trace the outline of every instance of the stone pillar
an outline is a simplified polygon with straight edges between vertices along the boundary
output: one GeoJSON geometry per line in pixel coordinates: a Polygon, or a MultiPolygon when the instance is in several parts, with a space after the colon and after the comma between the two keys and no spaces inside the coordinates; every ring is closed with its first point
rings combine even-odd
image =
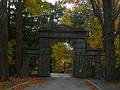
{"type": "Polygon", "coordinates": [[[86,68],[85,70],[86,66],[85,68],[86,63],[85,56],[85,47],[86,43],[85,45],[85,39],[79,39],[75,40],[75,41],[74,45],[75,43],[74,48],[74,55],[73,68],[73,76],[76,77],[85,78],[86,76],[86,68]]]}
{"type": "Polygon", "coordinates": [[[40,57],[38,65],[38,74],[39,76],[43,76],[47,77],[50,76],[50,52],[49,39],[47,38],[40,38],[40,57]]]}

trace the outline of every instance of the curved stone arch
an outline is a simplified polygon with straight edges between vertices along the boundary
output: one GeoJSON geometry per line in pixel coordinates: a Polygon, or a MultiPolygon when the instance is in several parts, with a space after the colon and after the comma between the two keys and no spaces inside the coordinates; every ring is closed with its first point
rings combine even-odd
{"type": "MultiPolygon", "coordinates": [[[[73,72],[73,76],[75,77],[79,77],[84,78],[85,76],[85,69],[84,71],[85,66],[84,67],[83,63],[85,64],[85,53],[86,45],[87,31],[84,31],[82,27],[80,30],[74,30],[72,27],[64,25],[59,25],[61,26],[58,26],[57,30],[42,30],[37,33],[34,33],[33,37],[34,39],[34,36],[37,36],[37,40],[39,40],[39,44],[37,48],[35,47],[24,48],[23,50],[23,54],[24,58],[23,59],[23,64],[26,61],[25,58],[28,60],[27,55],[31,56],[32,54],[37,55],[40,57],[39,60],[38,71],[38,75],[41,76],[50,76],[50,57],[51,45],[56,42],[61,42],[59,41],[67,42],[73,45],[70,46],[73,46],[74,50],[74,55],[73,72]]],[[[26,71],[27,72],[30,70],[26,71]]],[[[26,65],[25,63],[24,65],[26,65]]],[[[24,71],[25,73],[25,70],[24,71]]]]}

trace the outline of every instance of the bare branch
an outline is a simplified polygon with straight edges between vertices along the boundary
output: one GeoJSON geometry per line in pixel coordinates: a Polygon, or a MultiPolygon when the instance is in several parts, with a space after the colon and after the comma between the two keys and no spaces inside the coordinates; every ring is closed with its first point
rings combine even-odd
{"type": "Polygon", "coordinates": [[[114,22],[118,17],[120,13],[120,4],[119,6],[117,2],[115,6],[114,4],[113,11],[113,24],[114,22]]]}
{"type": "Polygon", "coordinates": [[[113,0],[113,7],[117,7],[117,6],[119,2],[119,0],[113,0]]]}
{"type": "Polygon", "coordinates": [[[103,16],[99,6],[97,4],[98,0],[97,2],[94,0],[90,0],[91,3],[93,8],[93,12],[94,14],[98,19],[102,26],[103,26],[103,16]]]}
{"type": "Polygon", "coordinates": [[[114,38],[118,35],[120,35],[120,16],[119,14],[119,19],[118,30],[119,31],[115,32],[114,38]]]}
{"type": "Polygon", "coordinates": [[[120,31],[118,29],[117,33],[116,31],[114,37],[118,37],[116,36],[119,35],[120,31]]]}

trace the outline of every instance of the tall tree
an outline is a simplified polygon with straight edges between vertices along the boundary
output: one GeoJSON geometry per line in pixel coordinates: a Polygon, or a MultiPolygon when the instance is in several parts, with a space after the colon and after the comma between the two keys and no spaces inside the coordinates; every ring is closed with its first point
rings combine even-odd
{"type": "MultiPolygon", "coordinates": [[[[100,25],[101,23],[102,31],[102,35],[99,37],[101,38],[101,36],[103,37],[104,38],[99,40],[103,41],[103,45],[105,53],[105,55],[107,62],[107,66],[106,79],[108,80],[112,80],[113,78],[113,71],[116,59],[115,54],[115,49],[114,42],[116,37],[119,33],[119,30],[116,31],[115,28],[115,24],[116,20],[120,14],[120,0],[80,0],[80,2],[86,1],[90,1],[93,9],[94,16],[98,18],[99,22],[100,25]]],[[[79,0],[65,0],[66,2],[70,3],[74,3],[79,0]]]]}
{"type": "Polygon", "coordinates": [[[103,32],[104,36],[103,34],[104,38],[104,47],[106,48],[104,48],[107,60],[107,70],[106,75],[107,73],[106,79],[108,80],[112,80],[113,76],[112,73],[113,75],[113,67],[115,60],[115,55],[114,40],[114,33],[115,31],[113,29],[113,24],[112,20],[113,22],[112,17],[112,0],[102,0],[103,2],[103,6],[104,16],[104,20],[103,29],[104,31],[103,32]]]}
{"type": "Polygon", "coordinates": [[[23,22],[22,9],[23,5],[22,7],[22,0],[18,0],[16,7],[16,63],[15,61],[16,65],[15,63],[16,67],[16,72],[17,76],[21,76],[21,71],[22,73],[21,69],[22,71],[22,36],[23,22]]]}
{"type": "Polygon", "coordinates": [[[9,75],[9,71],[7,70],[9,70],[8,63],[8,26],[7,11],[7,0],[0,0],[0,80],[7,80],[9,75]]]}
{"type": "Polygon", "coordinates": [[[118,4],[119,0],[90,0],[92,5],[94,14],[98,19],[102,27],[103,43],[105,54],[105,55],[107,62],[107,67],[106,78],[107,80],[111,80],[113,79],[113,75],[112,75],[113,73],[114,63],[116,59],[115,57],[115,53],[114,42],[115,38],[119,32],[116,32],[115,29],[115,22],[118,16],[119,16],[120,10],[119,12],[120,8],[120,5],[118,4]]]}

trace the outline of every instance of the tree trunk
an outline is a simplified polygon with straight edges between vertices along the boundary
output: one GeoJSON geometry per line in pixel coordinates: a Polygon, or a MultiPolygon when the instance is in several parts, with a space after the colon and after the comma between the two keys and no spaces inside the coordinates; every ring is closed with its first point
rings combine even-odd
{"type": "Polygon", "coordinates": [[[106,80],[113,80],[114,79],[113,76],[114,78],[113,74],[115,73],[113,73],[115,58],[115,52],[114,43],[111,39],[110,37],[109,40],[106,36],[107,39],[105,41],[105,56],[106,58],[105,59],[107,63],[105,64],[107,64],[106,67],[106,78],[105,76],[106,80]]]}
{"type": "Polygon", "coordinates": [[[7,80],[9,75],[9,71],[8,56],[8,26],[7,11],[7,0],[1,0],[0,3],[0,80],[7,80]]]}
{"type": "Polygon", "coordinates": [[[23,23],[22,12],[22,0],[18,0],[16,7],[16,73],[19,78],[22,74],[21,75],[22,71],[22,33],[23,25],[22,27],[23,23]]]}
{"type": "Polygon", "coordinates": [[[66,63],[64,61],[64,74],[66,70],[66,63]]]}
{"type": "Polygon", "coordinates": [[[104,33],[103,38],[104,36],[104,46],[105,54],[107,62],[107,64],[106,71],[107,69],[106,74],[106,80],[113,80],[113,69],[114,65],[113,67],[115,59],[115,55],[114,40],[114,32],[112,18],[112,0],[103,0],[103,4],[104,18],[103,33],[104,31],[103,35],[104,33]]]}

